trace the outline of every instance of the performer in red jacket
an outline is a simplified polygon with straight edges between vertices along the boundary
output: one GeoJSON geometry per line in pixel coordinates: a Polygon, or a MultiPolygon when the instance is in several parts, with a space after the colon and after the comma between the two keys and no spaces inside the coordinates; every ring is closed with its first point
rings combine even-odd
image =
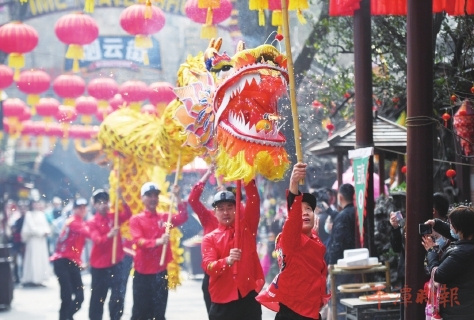
{"type": "MultiPolygon", "coordinates": [[[[91,273],[91,295],[89,313],[89,319],[94,320],[102,320],[104,303],[106,299],[109,287],[111,290],[111,296],[109,302],[109,311],[111,320],[119,320],[123,314],[124,300],[121,291],[122,261],[124,257],[124,252],[119,227],[114,227],[114,213],[109,212],[109,195],[104,189],[98,189],[92,194],[95,212],[94,216],[88,223],[90,234],[93,244],[90,257],[91,273]],[[114,245],[114,241],[116,242],[115,249],[115,263],[112,262],[112,253],[114,245]]],[[[119,213],[118,219],[119,225],[125,222],[130,218],[132,214],[129,207],[124,205],[125,212],[119,213]]]]}
{"type": "Polygon", "coordinates": [[[59,320],[68,320],[72,319],[74,314],[80,309],[84,298],[83,285],[80,271],[82,266],[81,256],[85,241],[85,238],[89,236],[89,230],[84,220],[87,213],[86,208],[87,204],[87,200],[83,198],[79,198],[74,200],[72,215],[67,220],[59,236],[55,251],[49,260],[53,261],[54,271],[58,279],[60,286],[61,307],[59,320]],[[74,294],[74,299],[71,298],[74,294]]]}
{"type": "MultiPolygon", "coordinates": [[[[192,189],[190,193],[188,198],[188,202],[195,214],[196,213],[203,228],[203,235],[206,235],[214,230],[218,227],[218,223],[217,219],[214,214],[214,211],[207,209],[205,205],[199,200],[203,192],[206,182],[210,178],[214,171],[214,165],[210,165],[206,172],[198,182],[192,189]]],[[[205,273],[202,284],[203,295],[206,307],[208,314],[209,314],[211,304],[211,300],[208,288],[209,286],[209,275],[205,273]]]]}
{"type": "MultiPolygon", "coordinates": [[[[165,320],[165,314],[168,296],[167,264],[172,261],[172,254],[169,244],[166,249],[166,257],[163,265],[160,265],[160,261],[164,244],[168,244],[169,236],[166,232],[166,225],[169,213],[158,213],[156,209],[158,205],[160,191],[155,183],[151,182],[147,182],[142,186],[141,191],[142,201],[145,207],[144,212],[134,216],[130,220],[130,229],[136,248],[136,253],[134,259],[133,298],[134,302],[133,304],[131,320],[145,320],[149,319],[160,320],[165,320]]],[[[178,205],[178,214],[172,216],[172,225],[175,227],[182,225],[187,219],[186,203],[181,201],[179,188],[176,184],[172,190],[178,205]]]]}
{"type": "Polygon", "coordinates": [[[314,211],[316,207],[316,198],[308,193],[301,194],[298,189],[298,182],[305,178],[307,164],[297,163],[293,169],[287,194],[287,199],[289,214],[282,231],[276,241],[276,249],[278,256],[280,271],[266,290],[260,293],[256,299],[263,305],[277,313],[275,320],[301,320],[320,319],[319,311],[323,305],[327,303],[330,295],[326,295],[326,283],[327,269],[324,259],[325,247],[317,235],[312,233],[315,218],[314,211]]]}
{"type": "Polygon", "coordinates": [[[246,207],[240,222],[240,248],[237,248],[234,242],[235,231],[234,227],[236,203],[234,193],[227,191],[218,192],[214,197],[213,207],[215,208],[215,215],[219,223],[218,228],[205,236],[202,245],[202,267],[210,277],[209,290],[212,301],[209,316],[210,320],[261,320],[261,307],[255,299],[257,294],[263,286],[264,282],[263,273],[256,250],[256,237],[260,213],[260,200],[254,179],[245,186],[247,198],[246,207]],[[238,261],[238,273],[234,275],[233,265],[238,261]]]}

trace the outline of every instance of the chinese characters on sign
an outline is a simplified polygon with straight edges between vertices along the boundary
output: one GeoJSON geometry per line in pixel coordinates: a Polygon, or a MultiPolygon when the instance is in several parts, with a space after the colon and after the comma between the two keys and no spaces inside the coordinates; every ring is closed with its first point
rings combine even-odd
{"type": "MultiPolygon", "coordinates": [[[[135,47],[133,36],[101,36],[89,45],[84,46],[84,60],[80,60],[79,64],[81,69],[86,68],[89,70],[104,68],[122,68],[137,69],[144,66],[144,56],[145,50],[135,47]]],[[[161,62],[159,42],[152,37],[153,48],[148,49],[149,63],[147,67],[161,70],[161,62]]],[[[72,70],[72,60],[65,58],[65,71],[72,70]]]]}

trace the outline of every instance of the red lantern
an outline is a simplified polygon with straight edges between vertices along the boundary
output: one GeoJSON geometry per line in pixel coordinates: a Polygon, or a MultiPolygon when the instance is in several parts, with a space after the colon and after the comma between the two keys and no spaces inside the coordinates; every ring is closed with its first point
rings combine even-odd
{"type": "Polygon", "coordinates": [[[323,104],[317,100],[314,100],[312,103],[312,107],[317,110],[323,108],[324,108],[323,104]]]}
{"type": "Polygon", "coordinates": [[[272,11],[272,15],[271,22],[272,26],[278,27],[277,28],[277,33],[278,35],[282,35],[282,27],[283,23],[282,12],[281,0],[268,0],[268,2],[269,10],[272,11]]]}
{"type": "Polygon", "coordinates": [[[14,79],[16,82],[19,78],[20,73],[19,72],[20,68],[24,67],[25,63],[23,54],[32,51],[38,43],[38,33],[34,28],[19,21],[16,21],[5,24],[0,27],[0,50],[9,53],[8,62],[8,66],[9,66],[15,69],[14,79]]]}
{"type": "Polygon", "coordinates": [[[29,120],[22,122],[22,126],[21,133],[22,139],[25,146],[28,146],[30,141],[29,136],[32,135],[34,128],[34,122],[29,120]]]}
{"type": "Polygon", "coordinates": [[[65,124],[71,124],[77,117],[77,113],[75,108],[71,106],[60,105],[58,109],[58,111],[55,116],[58,121],[59,122],[65,124]]]}
{"type": "Polygon", "coordinates": [[[66,58],[73,59],[73,72],[79,72],[79,60],[84,59],[84,55],[83,46],[92,43],[98,37],[99,31],[98,25],[93,18],[80,12],[76,12],[61,17],[55,24],[55,31],[56,35],[61,42],[69,45],[66,55],[66,58]]]}
{"type": "Polygon", "coordinates": [[[55,145],[58,138],[63,137],[64,133],[63,128],[59,123],[52,122],[54,123],[49,124],[46,131],[44,133],[45,136],[49,137],[49,142],[51,145],[55,145]]]}
{"type": "Polygon", "coordinates": [[[402,165],[401,172],[404,174],[408,173],[407,172],[407,167],[405,164],[403,167],[402,165]]]}
{"type": "Polygon", "coordinates": [[[72,123],[77,117],[77,113],[75,107],[70,106],[60,105],[58,111],[56,115],[56,118],[61,125],[62,130],[62,145],[64,150],[67,149],[68,143],[68,135],[69,129],[72,123]]]}
{"type": "Polygon", "coordinates": [[[453,179],[456,175],[456,171],[452,169],[448,169],[446,172],[446,176],[450,179],[452,185],[454,185],[454,179],[453,179]]]}
{"type": "Polygon", "coordinates": [[[110,106],[105,107],[107,108],[99,108],[96,113],[95,115],[99,122],[101,122],[110,114],[114,111],[112,107],[110,106]]]}
{"type": "Polygon", "coordinates": [[[472,155],[473,151],[472,145],[474,142],[474,110],[469,100],[465,100],[459,109],[454,116],[453,123],[456,133],[459,137],[458,139],[465,155],[468,156],[472,155]]]}
{"type": "Polygon", "coordinates": [[[69,106],[74,106],[75,99],[83,94],[85,90],[85,81],[80,77],[76,75],[59,75],[53,82],[53,89],[57,95],[64,99],[63,104],[69,106]]]}
{"type": "Polygon", "coordinates": [[[113,98],[108,101],[113,110],[116,110],[122,107],[128,106],[127,105],[127,103],[123,98],[121,94],[115,94],[113,98]]]}
{"type": "Polygon", "coordinates": [[[13,73],[12,69],[5,65],[0,65],[0,101],[2,98],[2,90],[10,86],[13,82],[13,73]]]}
{"type": "Polygon", "coordinates": [[[452,103],[456,102],[457,98],[455,94],[452,94],[450,98],[451,102],[454,102],[452,103]]]}
{"type": "Polygon", "coordinates": [[[326,124],[326,128],[328,132],[328,137],[331,137],[334,129],[335,129],[334,123],[333,125],[330,121],[326,124]]]}
{"type": "Polygon", "coordinates": [[[140,81],[132,80],[133,81],[128,81],[122,84],[119,89],[119,92],[124,100],[129,104],[130,108],[137,110],[140,110],[140,106],[142,101],[146,100],[149,96],[150,89],[144,82],[140,81]]]}
{"type": "Polygon", "coordinates": [[[448,121],[452,118],[451,117],[450,114],[446,112],[442,115],[442,119],[444,120],[444,124],[446,128],[447,126],[448,121]]]}
{"type": "Polygon", "coordinates": [[[107,100],[112,99],[118,91],[118,85],[114,79],[110,78],[102,77],[104,78],[98,78],[94,79],[88,83],[87,88],[89,95],[97,99],[99,108],[106,108],[109,104],[107,100]]]}
{"type": "Polygon", "coordinates": [[[82,115],[81,118],[81,122],[85,124],[91,124],[92,122],[92,115],[95,115],[98,109],[98,104],[97,100],[93,97],[80,97],[76,99],[75,104],[77,113],[82,115]]]}
{"type": "Polygon", "coordinates": [[[145,4],[134,4],[125,9],[120,16],[120,25],[126,32],[135,36],[135,47],[143,49],[143,64],[148,66],[149,62],[147,50],[153,47],[152,39],[149,36],[161,30],[165,23],[165,16],[162,10],[155,6],[151,6],[152,13],[150,19],[144,19],[147,8],[145,4]]]}
{"type": "Polygon", "coordinates": [[[41,98],[36,106],[36,108],[37,114],[43,117],[45,122],[48,123],[52,122],[53,117],[55,117],[58,112],[60,104],[61,103],[57,100],[53,98],[41,98]]]}
{"type": "Polygon", "coordinates": [[[21,100],[17,98],[9,98],[3,101],[3,112],[5,117],[9,118],[10,129],[12,135],[17,136],[20,132],[21,128],[20,119],[23,116],[25,108],[28,106],[21,100]]]}
{"type": "Polygon", "coordinates": [[[23,110],[23,113],[18,117],[19,121],[23,123],[25,121],[30,120],[32,115],[30,110],[26,104],[23,110]]]}
{"type": "Polygon", "coordinates": [[[149,85],[150,90],[149,97],[148,98],[152,105],[156,106],[157,116],[162,116],[165,108],[172,101],[176,98],[172,85],[166,82],[156,82],[149,85]]]}
{"type": "Polygon", "coordinates": [[[51,80],[50,76],[45,72],[41,70],[28,70],[21,72],[20,77],[17,83],[19,90],[27,94],[27,104],[32,107],[32,114],[35,115],[35,107],[38,102],[40,98],[39,95],[49,89],[51,80]]]}
{"type": "Polygon", "coordinates": [[[156,108],[151,104],[147,104],[141,107],[141,113],[147,114],[155,116],[157,116],[159,115],[156,108]]]}
{"type": "Polygon", "coordinates": [[[217,38],[217,29],[215,25],[225,20],[231,16],[232,6],[230,0],[222,0],[218,1],[214,0],[187,0],[185,7],[185,12],[188,17],[195,22],[203,24],[201,31],[201,38],[217,38]]]}

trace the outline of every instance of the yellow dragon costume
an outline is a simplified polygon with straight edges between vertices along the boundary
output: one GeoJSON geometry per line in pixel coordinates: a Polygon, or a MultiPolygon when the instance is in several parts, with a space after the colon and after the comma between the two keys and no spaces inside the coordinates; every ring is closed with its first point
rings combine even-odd
{"type": "MultiPolygon", "coordinates": [[[[236,54],[231,58],[225,53],[219,54],[222,39],[212,39],[208,49],[194,57],[190,56],[180,67],[175,92],[179,98],[169,103],[162,117],[158,118],[126,108],[119,109],[105,118],[100,127],[98,138],[99,144],[87,147],[76,145],[76,151],[85,162],[98,161],[104,154],[107,160],[113,160],[113,167],[109,179],[112,204],[117,197],[116,190],[120,190],[122,198],[136,214],[143,210],[139,192],[141,185],[147,181],[155,181],[164,192],[160,196],[160,210],[169,211],[169,201],[166,196],[167,185],[165,176],[174,170],[180,156],[182,165],[189,163],[197,156],[213,158],[217,165],[217,172],[228,181],[242,179],[247,182],[259,174],[270,180],[281,179],[289,165],[287,154],[284,148],[285,138],[279,131],[281,127],[277,106],[278,98],[286,92],[288,77],[285,57],[273,46],[263,45],[253,49],[245,49],[243,43],[239,43],[236,54]]],[[[172,227],[170,235],[173,262],[168,265],[169,288],[174,288],[180,284],[179,265],[182,261],[182,251],[179,247],[180,231],[172,227]]],[[[128,224],[121,228],[124,237],[129,236],[128,224]]]]}

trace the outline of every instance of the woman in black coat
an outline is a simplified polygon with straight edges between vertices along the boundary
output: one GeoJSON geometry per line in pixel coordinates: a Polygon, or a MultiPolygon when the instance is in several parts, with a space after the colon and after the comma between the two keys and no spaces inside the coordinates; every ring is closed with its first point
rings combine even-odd
{"type": "Polygon", "coordinates": [[[450,224],[437,219],[427,221],[427,224],[432,225],[435,231],[446,237],[450,235],[456,239],[440,257],[434,247],[434,243],[429,235],[424,237],[422,243],[427,251],[428,268],[431,272],[434,267],[438,267],[434,274],[434,280],[442,285],[445,285],[446,289],[445,293],[440,296],[440,314],[444,320],[469,320],[473,319],[474,313],[474,207],[461,206],[454,209],[449,215],[450,224]]]}

